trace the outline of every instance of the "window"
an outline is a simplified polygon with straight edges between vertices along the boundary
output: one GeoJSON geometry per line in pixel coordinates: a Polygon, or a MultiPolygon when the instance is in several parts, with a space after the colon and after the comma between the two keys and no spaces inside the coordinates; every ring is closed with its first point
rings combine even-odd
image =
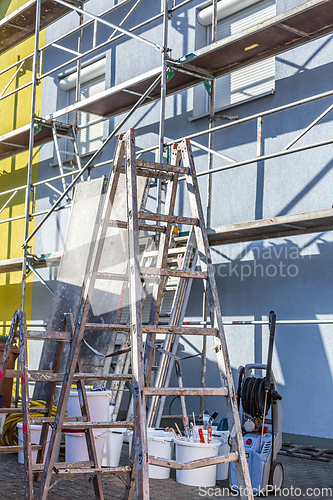
{"type": "MultiPolygon", "coordinates": [[[[273,93],[275,89],[275,56],[269,58],[232,72],[219,78],[216,80],[215,109],[220,110],[234,105],[238,103],[244,102],[269,93],[273,93]]],[[[266,0],[254,4],[225,18],[219,20],[217,24],[217,41],[244,30],[258,23],[268,19],[276,15],[276,9],[275,0],[266,0]]],[[[212,26],[210,25],[207,30],[207,44],[211,43],[212,35],[212,26]]]]}
{"type": "MultiPolygon", "coordinates": [[[[103,120],[86,128],[80,129],[78,133],[79,153],[82,155],[95,151],[102,145],[103,139],[103,120]]],[[[80,90],[81,100],[89,97],[101,91],[105,90],[105,75],[101,75],[89,81],[82,83],[80,90]]],[[[95,119],[100,118],[99,116],[91,113],[78,111],[78,124],[83,125],[95,119]]],[[[75,104],[76,89],[75,87],[68,91],[68,105],[75,104]]],[[[68,123],[75,124],[75,111],[71,111],[68,116],[68,123]]]]}

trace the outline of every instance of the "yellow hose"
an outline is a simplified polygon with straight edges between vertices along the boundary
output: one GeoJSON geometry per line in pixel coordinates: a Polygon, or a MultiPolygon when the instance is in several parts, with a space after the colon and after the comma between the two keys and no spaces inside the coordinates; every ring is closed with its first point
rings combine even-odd
{"type": "MultiPolygon", "coordinates": [[[[3,429],[2,436],[0,434],[0,446],[14,446],[18,445],[18,438],[17,423],[22,421],[22,413],[13,413],[7,417],[4,423],[3,429]]],[[[39,400],[37,401],[31,401],[29,406],[32,408],[39,408],[37,407],[45,408],[46,402],[39,400]]],[[[43,413],[34,412],[30,414],[34,417],[42,417],[46,415],[43,413]]],[[[52,410],[52,417],[56,416],[57,407],[53,405],[52,410]]]]}

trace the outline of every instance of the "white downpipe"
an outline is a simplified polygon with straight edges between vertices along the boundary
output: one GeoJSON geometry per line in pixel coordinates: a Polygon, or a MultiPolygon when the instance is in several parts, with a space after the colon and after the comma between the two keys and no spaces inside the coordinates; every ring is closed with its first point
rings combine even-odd
{"type": "MultiPolygon", "coordinates": [[[[262,0],[220,0],[217,4],[217,20],[219,20],[257,3],[262,0]]],[[[199,11],[197,15],[198,22],[202,25],[207,26],[212,24],[213,6],[213,4],[199,11]]]]}
{"type": "MultiPolygon", "coordinates": [[[[106,60],[105,56],[103,58],[92,64],[83,68],[81,71],[80,83],[82,84],[104,74],[105,74],[106,60]]],[[[61,90],[68,91],[76,86],[77,76],[77,72],[75,71],[68,76],[64,78],[59,81],[59,86],[61,90]]]]}

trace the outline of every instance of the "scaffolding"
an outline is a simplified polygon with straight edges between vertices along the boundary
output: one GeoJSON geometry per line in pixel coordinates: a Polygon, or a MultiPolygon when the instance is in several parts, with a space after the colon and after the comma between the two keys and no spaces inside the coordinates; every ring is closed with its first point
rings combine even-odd
{"type": "MultiPolygon", "coordinates": [[[[178,93],[206,81],[211,82],[209,122],[208,128],[187,136],[192,142],[193,147],[207,153],[207,169],[198,173],[198,177],[208,176],[206,214],[207,226],[211,227],[211,186],[214,173],[244,166],[332,144],[332,139],[299,146],[294,145],[333,109],[332,104],[280,151],[263,155],[263,127],[265,118],[333,95],[332,90],[216,126],[215,121],[215,82],[218,77],[321,37],[333,31],[333,0],[311,0],[239,33],[217,41],[217,0],[213,0],[212,31],[212,43],[177,60],[169,56],[168,25],[172,16],[184,11],[192,1],[163,0],[160,13],[126,30],[122,26],[142,0],[136,0],[118,26],[104,19],[107,15],[129,3],[130,0],[124,0],[98,15],[85,11],[84,2],[57,0],[30,0],[0,22],[0,54],[34,34],[34,51],[30,54],[0,71],[0,76],[11,70],[15,71],[0,95],[1,101],[31,86],[31,102],[30,123],[0,137],[0,160],[25,151],[29,152],[27,183],[2,192],[0,214],[21,191],[25,193],[25,214],[0,220],[0,224],[7,224],[24,219],[23,257],[0,262],[0,273],[22,269],[21,311],[25,309],[25,291],[27,270],[59,263],[59,255],[38,256],[29,254],[27,245],[54,212],[71,208],[68,195],[77,182],[92,170],[110,164],[111,160],[98,163],[97,159],[104,148],[119,131],[141,105],[160,101],[159,142],[137,153],[138,158],[147,153],[155,152],[159,162],[163,164],[165,151],[183,138],[178,137],[169,142],[165,142],[165,105],[167,96],[178,93]],[[124,117],[84,165],[37,182],[32,182],[33,149],[53,140],[55,131],[62,137],[69,137],[71,126],[61,120],[68,112],[93,112],[101,117],[83,125],[76,124],[76,130],[125,113],[124,117]],[[83,100],[79,100],[80,86],[81,60],[125,37],[130,37],[149,45],[160,53],[161,63],[158,67],[83,100]],[[36,88],[42,80],[75,63],[77,72],[76,102],[47,116],[36,116],[36,88]],[[257,155],[238,162],[214,148],[214,133],[253,121],[257,123],[257,155]],[[42,46],[39,42],[39,31],[73,10],[79,14],[78,26],[42,46]],[[50,210],[35,211],[37,188],[43,184],[59,196],[50,210]],[[70,59],[43,73],[44,52],[52,46],[70,55],[70,59]],[[135,33],[154,22],[162,23],[162,40],[159,45],[135,33]],[[32,80],[12,90],[7,90],[27,61],[32,61],[32,80]],[[93,26],[91,48],[82,52],[83,29],[89,25],[93,26]],[[113,30],[111,36],[97,45],[97,31],[100,24],[113,30]],[[59,43],[76,33],[78,38],[78,50],[74,51],[59,43]],[[29,221],[39,216],[43,218],[29,235],[29,221]],[[69,183],[60,191],[51,184],[69,178],[69,183]],[[196,141],[202,136],[208,136],[208,147],[196,141]],[[220,159],[222,165],[213,168],[213,157],[220,159]],[[31,199],[35,202],[31,211],[31,199]],[[89,17],[85,22],[83,16],[89,17]]],[[[284,216],[210,228],[208,234],[210,245],[217,245],[333,230],[333,208],[309,213],[284,216]]],[[[157,213],[161,205],[162,180],[158,179],[157,213]]],[[[202,320],[206,322],[205,313],[202,320]]]]}
{"type": "MultiPolygon", "coordinates": [[[[166,102],[167,97],[205,82],[210,83],[210,96],[207,128],[186,136],[195,148],[207,154],[207,169],[198,172],[197,177],[207,176],[207,203],[205,211],[208,239],[211,246],[307,234],[333,230],[333,208],[325,210],[211,227],[212,180],[215,173],[330,145],[333,138],[299,146],[295,145],[333,109],[332,104],[279,151],[268,154],[263,153],[263,133],[264,121],[268,117],[333,96],[333,89],[239,119],[235,117],[226,123],[215,125],[215,82],[218,77],[304,44],[333,32],[333,0],[311,0],[239,33],[217,41],[217,0],[212,0],[212,43],[177,60],[170,56],[168,26],[172,17],[185,10],[193,0],[186,0],[179,3],[175,0],[162,0],[161,12],[127,30],[122,27],[142,0],[133,3],[118,26],[104,19],[107,15],[129,4],[131,0],[124,0],[98,15],[92,14],[85,9],[85,1],[67,0],[30,0],[0,22],[0,55],[29,37],[34,36],[34,51],[0,71],[0,76],[14,70],[4,88],[0,90],[0,101],[31,87],[31,103],[29,123],[0,137],[0,160],[28,150],[27,182],[0,193],[0,215],[20,193],[24,192],[24,213],[0,220],[0,224],[10,224],[20,220],[24,220],[24,233],[22,237],[23,257],[0,261],[0,274],[22,270],[21,311],[25,309],[26,284],[27,270],[33,271],[38,280],[44,281],[36,269],[59,264],[61,252],[45,255],[30,255],[28,244],[53,213],[72,208],[69,196],[74,186],[93,170],[111,164],[112,160],[98,162],[98,158],[105,147],[125,126],[130,127],[130,118],[140,106],[154,102],[160,102],[158,143],[137,152],[137,160],[146,153],[155,153],[158,163],[164,163],[164,154],[184,138],[177,137],[167,142],[165,136],[166,102]],[[111,87],[84,100],[80,100],[82,61],[125,37],[131,37],[154,48],[160,54],[161,62],[159,66],[120,84],[111,87]],[[56,137],[70,138],[77,131],[125,113],[124,117],[84,165],[77,154],[72,170],[32,183],[33,155],[34,148],[53,141],[57,144],[56,137]],[[75,103],[45,116],[36,116],[36,95],[38,84],[44,79],[75,63],[77,74],[75,103]],[[214,134],[251,122],[256,122],[256,156],[237,161],[214,149],[214,134]],[[79,26],[41,46],[39,38],[40,31],[70,12],[78,12],[79,26]],[[47,71],[43,72],[43,62],[46,52],[51,46],[69,55],[70,59],[47,71]],[[42,185],[47,186],[58,198],[49,210],[36,211],[37,189],[42,185]],[[162,23],[162,40],[158,44],[137,34],[143,28],[157,22],[162,23]],[[22,68],[32,61],[32,80],[12,90],[8,90],[22,68]],[[98,25],[104,25],[112,30],[111,37],[97,45],[98,25]],[[77,116],[80,111],[98,114],[99,118],[79,126],[77,116]],[[92,26],[91,48],[83,51],[83,29],[92,26]],[[60,43],[73,35],[78,37],[77,52],[60,43]],[[75,112],[75,128],[62,121],[69,112],[75,112]],[[43,218],[29,234],[29,221],[38,217],[43,218]],[[198,142],[205,135],[208,139],[208,147],[198,142]],[[213,167],[213,158],[218,158],[222,165],[213,167]],[[62,181],[62,190],[57,189],[52,183],[62,181]]],[[[308,320],[294,319],[290,320],[278,320],[276,324],[333,324],[333,320],[325,319],[308,320]]],[[[267,325],[267,320],[240,320],[224,322],[225,325],[267,325]]],[[[161,212],[162,194],[162,179],[157,179],[157,213],[161,212]]],[[[203,345],[201,385],[205,386],[206,361],[204,336],[203,345]]],[[[205,307],[200,325],[210,327],[205,307]]],[[[186,177],[180,177],[178,182],[183,182],[186,177]]],[[[205,402],[201,399],[201,412],[205,402]]]]}
{"type": "MultiPolygon", "coordinates": [[[[162,164],[164,151],[183,138],[178,137],[169,142],[165,141],[164,132],[166,100],[168,96],[192,87],[203,81],[210,81],[210,103],[208,117],[208,128],[187,136],[192,142],[192,146],[207,154],[207,169],[198,173],[198,177],[208,175],[206,215],[207,227],[211,227],[212,180],[214,173],[333,144],[333,139],[295,147],[296,143],[332,110],[332,104],[310,124],[291,142],[278,152],[263,155],[263,127],[265,118],[333,95],[333,90],[312,96],[272,109],[215,126],[215,79],[222,75],[333,32],[332,0],[312,0],[239,33],[217,41],[217,0],[213,0],[212,19],[212,43],[177,60],[170,58],[168,40],[168,25],[172,16],[185,10],[192,0],[180,1],[163,0],[160,13],[126,30],[122,26],[140,4],[141,0],[134,3],[118,26],[105,20],[105,16],[129,3],[130,0],[124,0],[98,15],[84,11],[84,2],[56,0],[30,0],[0,22],[0,54],[35,34],[34,51],[23,58],[0,71],[0,75],[15,70],[0,96],[3,100],[31,86],[31,102],[30,123],[0,137],[0,160],[27,150],[29,154],[27,178],[26,184],[0,192],[1,203],[0,214],[21,191],[25,192],[25,207],[24,214],[0,220],[0,224],[7,224],[24,219],[23,252],[22,258],[10,259],[0,262],[0,272],[5,273],[22,269],[21,310],[25,309],[26,271],[30,271],[52,292],[37,270],[47,265],[58,266],[60,253],[40,256],[28,254],[28,244],[53,213],[72,208],[67,196],[84,174],[110,163],[96,161],[103,148],[122,128],[138,108],[148,102],[160,101],[159,132],[159,143],[138,152],[138,159],[145,153],[154,152],[162,164]],[[161,54],[161,65],[156,68],[84,100],[80,100],[80,88],[81,60],[125,37],[131,37],[150,45],[161,54]],[[60,175],[32,183],[33,149],[53,140],[55,136],[68,137],[71,127],[60,120],[69,112],[76,112],[76,130],[121,114],[127,113],[99,149],[93,154],[85,165],[66,173],[62,169],[60,175]],[[35,106],[37,85],[45,78],[76,63],[77,78],[76,87],[76,102],[70,106],[43,117],[37,117],[35,106]],[[214,133],[253,121],[257,122],[257,155],[249,159],[237,161],[214,149],[214,133]],[[78,26],[41,47],[39,41],[39,31],[71,11],[79,13],[78,26]],[[51,46],[70,55],[71,59],[43,73],[44,52],[51,46]],[[59,197],[49,210],[39,211],[35,210],[38,186],[48,186],[59,197]],[[162,22],[162,40],[160,45],[143,38],[135,33],[154,22],[162,22]],[[32,80],[13,90],[7,90],[21,69],[32,59],[32,80]],[[78,126],[77,114],[80,110],[100,114],[99,119],[78,126]],[[83,29],[93,25],[91,48],[82,53],[83,29]],[[113,29],[111,37],[97,45],[97,31],[100,24],[113,29]],[[78,51],[73,51],[60,43],[76,33],[78,38],[78,51]],[[29,235],[29,220],[42,216],[43,218],[29,235]],[[208,147],[196,141],[202,136],[208,136],[208,147]],[[222,161],[222,166],[213,167],[213,157],[222,161]],[[62,192],[52,183],[62,180],[62,192]],[[83,21],[83,13],[89,20],[83,21]],[[71,180],[66,187],[66,179],[71,180]],[[20,28],[26,26],[30,31],[20,28]]],[[[207,230],[210,246],[333,230],[333,208],[304,214],[298,214],[220,226],[207,230]]],[[[161,209],[162,180],[158,178],[157,213],[161,209]]],[[[301,320],[292,320],[298,324],[323,324],[330,320],[301,320]]],[[[202,356],[202,385],[205,385],[205,354],[202,356]]],[[[206,324],[207,319],[204,307],[202,323],[206,324]]],[[[250,324],[241,320],[230,324],[250,324]]],[[[201,406],[202,412],[204,401],[202,397],[201,406]]],[[[204,336],[203,353],[206,340],[204,336]]],[[[260,324],[252,320],[251,324],[260,324]]]]}

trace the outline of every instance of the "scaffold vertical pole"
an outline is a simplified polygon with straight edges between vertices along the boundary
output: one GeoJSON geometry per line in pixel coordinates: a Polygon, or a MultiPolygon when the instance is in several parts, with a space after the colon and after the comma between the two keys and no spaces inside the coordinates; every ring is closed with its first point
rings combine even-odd
{"type": "MultiPolygon", "coordinates": [[[[31,111],[31,115],[29,139],[29,149],[28,164],[27,181],[25,197],[25,218],[24,241],[28,238],[29,233],[30,211],[31,190],[33,158],[34,136],[35,113],[36,95],[38,81],[37,76],[38,54],[39,41],[40,21],[41,0],[36,0],[36,14],[35,37],[34,53],[32,71],[32,90],[31,111]]],[[[21,297],[21,311],[23,311],[25,307],[26,276],[27,268],[27,263],[28,247],[26,244],[23,249],[22,274],[21,297]]]]}
{"type": "MultiPolygon", "coordinates": [[[[167,69],[166,62],[167,64],[168,38],[168,0],[162,0],[163,16],[163,41],[162,62],[161,85],[160,110],[159,137],[159,154],[158,152],[159,160],[158,158],[159,163],[163,163],[164,144],[165,124],[165,116],[166,94],[167,73],[167,69]]],[[[157,213],[161,213],[162,182],[162,179],[158,179],[157,184],[157,213]]]]}

